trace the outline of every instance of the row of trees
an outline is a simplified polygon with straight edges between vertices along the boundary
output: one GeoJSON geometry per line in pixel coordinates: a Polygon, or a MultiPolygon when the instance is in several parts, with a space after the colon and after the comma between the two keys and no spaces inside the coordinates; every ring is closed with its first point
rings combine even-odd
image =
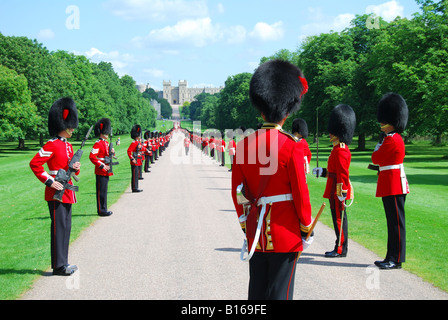
{"type": "MultiPolygon", "coordinates": [[[[310,132],[325,132],[329,115],[332,108],[341,103],[350,104],[357,114],[358,149],[364,149],[366,137],[378,133],[379,129],[376,119],[376,106],[382,95],[388,92],[397,92],[406,99],[409,107],[410,115],[406,138],[410,139],[418,135],[433,136],[436,143],[440,143],[442,137],[448,130],[448,19],[448,1],[416,0],[421,8],[421,12],[415,13],[412,19],[398,18],[389,23],[380,18],[369,15],[356,16],[350,27],[340,32],[332,32],[308,37],[296,51],[280,50],[272,56],[261,59],[261,64],[271,59],[283,59],[293,63],[302,69],[309,83],[310,89],[303,102],[301,110],[296,114],[292,115],[285,125],[288,130],[294,118],[301,117],[307,120],[310,132]],[[370,22],[374,19],[379,22],[375,25],[370,22]]],[[[215,97],[208,95],[200,96],[197,102],[190,104],[190,119],[201,120],[209,126],[222,130],[236,128],[242,125],[255,128],[260,119],[252,108],[248,97],[249,85],[252,74],[244,73],[227,78],[224,91],[215,97]]]]}
{"type": "Polygon", "coordinates": [[[137,90],[135,82],[132,77],[126,75],[120,78],[116,73],[110,63],[102,62],[98,64],[89,61],[85,56],[77,55],[63,51],[50,52],[38,42],[24,37],[8,37],[0,34],[0,138],[15,140],[19,140],[19,147],[23,147],[25,139],[34,139],[39,136],[41,144],[48,133],[47,126],[48,112],[53,102],[62,97],[70,97],[74,99],[77,105],[80,125],[76,133],[78,138],[83,136],[91,125],[95,124],[97,120],[103,117],[109,117],[112,121],[114,132],[118,134],[130,132],[133,125],[138,123],[145,128],[154,128],[157,115],[155,110],[147,99],[137,90]]]}

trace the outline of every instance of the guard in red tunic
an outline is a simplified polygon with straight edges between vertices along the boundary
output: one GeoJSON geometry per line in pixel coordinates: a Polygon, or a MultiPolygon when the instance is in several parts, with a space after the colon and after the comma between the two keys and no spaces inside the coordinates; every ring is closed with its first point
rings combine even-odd
{"type": "Polygon", "coordinates": [[[190,138],[188,133],[185,133],[184,145],[185,149],[186,156],[188,156],[188,155],[190,148],[190,142],[191,144],[190,138]]]}
{"type": "Polygon", "coordinates": [[[308,142],[306,140],[309,134],[308,126],[305,120],[300,118],[293,120],[292,129],[292,131],[293,135],[297,138],[299,143],[302,147],[304,151],[305,167],[304,169],[306,174],[310,173],[310,164],[312,156],[312,154],[310,150],[308,142]]]}
{"type": "Polygon", "coordinates": [[[236,151],[236,144],[234,138],[234,131],[232,130],[228,130],[227,132],[227,136],[230,140],[227,149],[229,153],[230,161],[231,168],[227,171],[231,172],[233,167],[234,158],[236,151]]]}
{"type": "Polygon", "coordinates": [[[386,216],[388,232],[387,252],[384,260],[374,262],[381,269],[398,269],[405,260],[406,248],[405,207],[406,196],[409,192],[409,188],[403,164],[405,155],[405,146],[401,134],[405,130],[408,119],[408,108],[406,102],[400,95],[393,93],[389,93],[384,96],[379,103],[378,108],[378,121],[381,126],[381,130],[385,135],[381,143],[377,145],[372,155],[372,162],[378,166],[378,179],[376,196],[382,198],[386,216]]]}
{"type": "Polygon", "coordinates": [[[90,161],[94,164],[95,168],[96,182],[96,195],[97,211],[98,215],[104,217],[112,215],[112,212],[107,210],[107,198],[109,178],[114,173],[110,172],[110,163],[113,157],[113,153],[109,155],[109,143],[107,140],[111,132],[111,121],[107,118],[102,118],[96,123],[94,128],[95,136],[99,137],[93,147],[89,157],[90,161]]]}
{"type": "Polygon", "coordinates": [[[219,146],[219,151],[221,161],[221,165],[219,165],[225,167],[225,155],[226,143],[223,137],[223,133],[224,134],[222,131],[219,146]]]}
{"type": "Polygon", "coordinates": [[[249,262],[250,281],[249,286],[249,299],[261,300],[265,299],[276,300],[284,300],[293,299],[295,271],[298,253],[304,250],[303,239],[312,226],[311,208],[308,189],[304,172],[304,160],[303,151],[295,137],[283,131],[281,127],[289,115],[298,110],[307,87],[301,71],[296,66],[284,61],[274,60],[261,65],[254,74],[250,86],[250,97],[253,106],[258,109],[266,122],[262,128],[238,143],[232,173],[232,196],[241,226],[246,233],[247,245],[248,257],[243,259],[245,252],[242,250],[242,259],[249,262]],[[250,205],[250,210],[246,210],[241,204],[240,194],[244,194],[250,205]]]}
{"type": "Polygon", "coordinates": [[[151,132],[147,131],[144,136],[145,140],[143,144],[144,149],[145,163],[144,171],[147,173],[151,172],[150,171],[149,169],[151,168],[150,163],[151,165],[152,149],[151,136],[151,132]]]}
{"type": "Polygon", "coordinates": [[[141,155],[142,146],[140,141],[142,136],[142,130],[140,125],[135,125],[131,131],[131,138],[134,140],[129,147],[127,151],[131,166],[131,184],[132,192],[137,193],[144,191],[139,189],[139,185],[140,169],[142,165],[142,153],[141,155]]]}
{"type": "Polygon", "coordinates": [[[313,169],[313,174],[317,176],[327,177],[326,188],[323,197],[329,199],[336,239],[334,249],[325,253],[325,257],[331,258],[338,257],[346,257],[348,248],[348,224],[346,210],[346,200],[353,200],[353,195],[354,191],[349,178],[349,169],[351,161],[351,153],[348,146],[351,144],[356,125],[356,117],[354,111],[350,106],[341,104],[334,108],[331,113],[328,125],[328,130],[333,147],[332,151],[329,157],[326,169],[320,168],[313,169]]]}
{"type": "MultiPolygon", "coordinates": [[[[64,98],[55,102],[49,111],[48,126],[50,135],[54,137],[44,145],[30,162],[30,168],[39,180],[46,185],[45,194],[45,199],[48,203],[49,211],[51,219],[51,266],[53,270],[53,275],[69,276],[77,270],[77,266],[68,264],[68,253],[71,229],[72,217],[72,204],[77,202],[75,192],[69,189],[65,189],[61,202],[53,200],[56,190],[63,190],[63,185],[55,180],[56,175],[60,169],[68,171],[70,162],[74,155],[73,148],[71,144],[66,140],[72,136],[74,129],[78,128],[78,112],[74,101],[69,98],[64,98]],[[47,164],[49,171],[45,171],[44,166],[45,162],[47,164]]],[[[73,166],[78,176],[81,164],[77,162],[73,166]]],[[[73,184],[70,180],[69,185],[73,184]]]]}

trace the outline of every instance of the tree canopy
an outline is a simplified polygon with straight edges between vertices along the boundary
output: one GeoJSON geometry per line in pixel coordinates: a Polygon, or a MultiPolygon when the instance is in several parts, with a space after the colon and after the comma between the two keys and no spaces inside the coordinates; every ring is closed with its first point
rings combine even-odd
{"type": "Polygon", "coordinates": [[[0,34],[0,138],[25,140],[40,137],[42,144],[44,136],[48,136],[47,124],[48,112],[53,102],[62,97],[71,97],[76,103],[79,115],[79,127],[75,134],[78,138],[83,136],[90,126],[94,125],[100,118],[107,117],[111,119],[113,129],[116,134],[128,133],[134,124],[139,124],[146,129],[155,128],[156,112],[149,102],[137,89],[134,79],[127,75],[119,77],[109,62],[92,63],[87,57],[63,51],[50,52],[35,40],[31,40],[25,37],[8,37],[0,34]]]}

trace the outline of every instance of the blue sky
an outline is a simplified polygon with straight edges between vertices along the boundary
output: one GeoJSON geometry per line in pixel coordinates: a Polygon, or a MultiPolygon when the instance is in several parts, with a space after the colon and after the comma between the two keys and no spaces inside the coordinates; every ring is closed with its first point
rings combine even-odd
{"type": "Polygon", "coordinates": [[[271,55],[281,49],[296,50],[304,37],[332,30],[339,31],[347,27],[354,15],[374,12],[389,21],[397,16],[410,17],[420,9],[414,0],[318,0],[311,1],[293,0],[91,0],[0,0],[0,32],[7,36],[25,36],[32,39],[36,39],[51,51],[62,50],[84,55],[94,62],[107,61],[112,63],[116,72],[121,76],[127,74],[133,77],[138,84],[149,84],[156,89],[161,89],[163,80],[171,80],[175,85],[180,80],[188,80],[189,87],[222,86],[229,76],[244,72],[252,72],[262,57],[271,55]]]}

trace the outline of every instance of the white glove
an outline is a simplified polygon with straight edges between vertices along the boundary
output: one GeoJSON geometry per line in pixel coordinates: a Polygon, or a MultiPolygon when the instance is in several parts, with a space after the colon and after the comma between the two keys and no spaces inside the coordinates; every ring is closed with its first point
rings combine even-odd
{"type": "Polygon", "coordinates": [[[315,168],[314,168],[312,172],[313,172],[313,176],[314,174],[317,178],[318,177],[322,176],[323,170],[323,168],[319,167],[315,168]]]}
{"type": "Polygon", "coordinates": [[[338,198],[340,202],[344,202],[346,200],[346,196],[341,196],[343,197],[339,196],[338,197],[338,198]]]}
{"type": "Polygon", "coordinates": [[[311,245],[314,240],[314,237],[310,237],[307,241],[306,238],[302,238],[302,243],[304,252],[310,245],[311,245]]]}

